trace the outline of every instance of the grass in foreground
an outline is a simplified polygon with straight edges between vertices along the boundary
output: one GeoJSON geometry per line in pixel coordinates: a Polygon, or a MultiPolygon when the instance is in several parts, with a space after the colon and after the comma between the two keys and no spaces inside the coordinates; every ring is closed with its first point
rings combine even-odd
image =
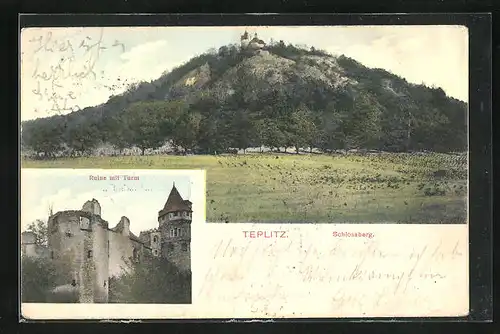
{"type": "Polygon", "coordinates": [[[65,158],[47,161],[22,160],[22,168],[91,168],[114,169],[205,169],[207,173],[207,221],[212,222],[230,222],[303,223],[311,222],[328,223],[466,223],[467,173],[463,157],[442,154],[418,155],[388,153],[371,156],[341,156],[319,155],[259,154],[212,156],[138,156],[65,158]]]}

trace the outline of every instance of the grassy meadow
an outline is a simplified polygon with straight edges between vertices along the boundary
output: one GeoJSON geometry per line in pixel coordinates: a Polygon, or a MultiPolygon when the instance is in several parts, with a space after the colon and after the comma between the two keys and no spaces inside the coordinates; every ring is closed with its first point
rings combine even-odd
{"type": "Polygon", "coordinates": [[[51,160],[33,160],[23,159],[21,163],[23,168],[93,168],[116,169],[205,169],[207,173],[207,218],[208,222],[325,223],[466,223],[467,172],[465,155],[430,154],[414,155],[406,153],[383,153],[371,155],[341,155],[256,153],[252,154],[209,156],[170,156],[172,155],[62,158],[51,160]]]}

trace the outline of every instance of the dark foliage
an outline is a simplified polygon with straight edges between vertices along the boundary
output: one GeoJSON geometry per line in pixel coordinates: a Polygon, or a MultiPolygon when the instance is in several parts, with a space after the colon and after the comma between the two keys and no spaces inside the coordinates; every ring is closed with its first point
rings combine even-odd
{"type": "Polygon", "coordinates": [[[67,259],[53,260],[44,257],[36,258],[23,256],[21,260],[21,298],[22,302],[33,303],[56,302],[78,302],[78,295],[75,290],[70,288],[71,278],[70,263],[67,259]],[[54,292],[55,287],[59,289],[57,292],[54,292]]]}
{"type": "Polygon", "coordinates": [[[110,278],[109,283],[109,303],[146,303],[169,304],[167,303],[180,304],[191,303],[191,271],[185,272],[179,270],[174,264],[163,258],[158,258],[149,256],[145,256],[139,261],[129,263],[130,271],[119,276],[110,278]]]}
{"type": "Polygon", "coordinates": [[[279,41],[264,48],[274,56],[293,60],[293,65],[285,72],[286,80],[278,85],[270,85],[267,78],[280,69],[270,68],[264,79],[256,77],[242,62],[252,56],[233,44],[195,57],[153,82],[133,85],[122,96],[114,96],[105,104],[66,115],[28,121],[22,124],[22,145],[35,152],[37,156],[49,158],[61,154],[88,154],[101,143],[109,143],[119,150],[135,146],[143,151],[156,148],[167,142],[173,143],[176,149],[186,152],[215,153],[225,152],[233,148],[245,149],[262,145],[273,147],[317,148],[326,151],[341,149],[373,149],[389,151],[412,151],[425,150],[443,152],[467,150],[467,104],[447,96],[442,89],[410,84],[405,80],[382,69],[370,69],[345,56],[333,57],[322,50],[302,48],[279,41]],[[309,70],[316,68],[316,73],[326,73],[325,65],[315,62],[317,58],[335,62],[340,67],[336,71],[352,81],[348,84],[332,88],[313,76],[304,74],[309,70]],[[210,68],[209,80],[202,85],[194,88],[179,84],[187,75],[202,66],[210,68]],[[221,88],[221,82],[228,82],[227,75],[232,88],[221,88]]]}

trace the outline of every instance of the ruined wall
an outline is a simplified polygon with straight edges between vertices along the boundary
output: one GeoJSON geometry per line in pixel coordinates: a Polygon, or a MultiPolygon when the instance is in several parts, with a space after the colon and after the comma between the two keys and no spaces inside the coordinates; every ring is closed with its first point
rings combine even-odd
{"type": "Polygon", "coordinates": [[[80,299],[81,303],[107,302],[108,294],[108,285],[107,236],[107,223],[101,220],[100,217],[88,212],[82,211],[64,211],[50,217],[48,222],[49,236],[48,240],[50,253],[49,257],[56,261],[70,265],[71,277],[57,283],[62,285],[75,283],[79,291],[80,299]]]}
{"type": "Polygon", "coordinates": [[[149,231],[141,232],[140,237],[139,237],[149,249],[144,250],[149,251],[152,255],[157,257],[161,256],[161,247],[162,243],[161,234],[160,232],[156,230],[151,230],[153,231],[149,231]]]}
{"type": "Polygon", "coordinates": [[[80,289],[80,303],[93,303],[95,291],[94,278],[96,268],[95,267],[95,263],[93,259],[93,237],[91,231],[85,231],[83,235],[83,242],[81,262],[81,269],[79,273],[80,289]]]}
{"type": "Polygon", "coordinates": [[[55,261],[66,261],[70,264],[71,276],[71,280],[58,282],[60,284],[71,284],[72,278],[79,286],[81,283],[81,277],[80,273],[82,264],[82,259],[84,235],[79,226],[79,219],[81,216],[81,211],[66,211],[64,212],[60,212],[48,219],[48,239],[49,257],[55,261]]]}
{"type": "MultiPolygon", "coordinates": [[[[48,257],[59,263],[64,263],[67,267],[61,266],[69,273],[58,278],[57,285],[75,285],[79,295],[79,302],[84,303],[108,303],[109,287],[109,277],[114,276],[119,276],[123,271],[128,269],[131,259],[142,260],[146,254],[150,254],[152,245],[160,256],[161,252],[161,234],[155,231],[149,235],[147,246],[137,240],[130,232],[130,221],[123,216],[116,228],[109,229],[108,223],[100,217],[101,209],[96,200],[86,202],[81,210],[70,210],[56,213],[48,219],[48,249],[48,257]]],[[[34,242],[34,236],[25,231],[22,235],[22,253],[37,254],[42,252],[34,242]]]]}
{"type": "Polygon", "coordinates": [[[36,235],[32,232],[26,231],[21,234],[21,255],[31,257],[37,258],[44,257],[48,257],[49,253],[48,248],[43,246],[36,243],[36,235]]]}
{"type": "Polygon", "coordinates": [[[150,252],[150,249],[146,248],[144,244],[140,242],[133,240],[131,240],[133,249],[136,249],[136,260],[141,261],[144,257],[146,253],[146,252],[150,252]]]}
{"type": "Polygon", "coordinates": [[[98,303],[107,302],[108,300],[109,273],[108,240],[108,232],[107,223],[100,221],[93,224],[92,228],[93,244],[93,259],[95,271],[93,285],[94,283],[94,302],[98,303]]]}
{"type": "Polygon", "coordinates": [[[151,252],[153,256],[161,256],[161,248],[162,242],[161,233],[159,232],[152,232],[150,235],[150,243],[147,245],[151,248],[151,252]]]}
{"type": "Polygon", "coordinates": [[[88,201],[83,205],[82,210],[93,214],[96,215],[101,216],[101,207],[97,200],[93,199],[90,201],[88,201]]]}
{"type": "Polygon", "coordinates": [[[108,235],[110,248],[109,255],[109,276],[118,276],[125,268],[125,271],[128,267],[129,258],[133,257],[133,243],[129,236],[118,232],[108,231],[108,235]]]}
{"type": "Polygon", "coordinates": [[[45,257],[43,258],[49,257],[49,249],[46,247],[36,244],[22,244],[21,247],[21,255],[36,258],[40,258],[45,257]]]}
{"type": "Polygon", "coordinates": [[[34,233],[26,231],[26,232],[21,233],[21,252],[22,256],[35,256],[36,254],[35,249],[36,241],[36,237],[34,233]]]}

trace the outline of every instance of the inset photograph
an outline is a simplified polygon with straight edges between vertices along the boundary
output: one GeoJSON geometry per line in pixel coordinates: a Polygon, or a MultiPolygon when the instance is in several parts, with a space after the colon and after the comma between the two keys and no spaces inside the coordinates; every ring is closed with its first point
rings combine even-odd
{"type": "Polygon", "coordinates": [[[203,171],[147,171],[22,169],[21,178],[21,298],[23,303],[127,303],[190,304],[192,280],[191,265],[191,227],[194,216],[205,217],[199,211],[204,210],[203,196],[195,196],[204,192],[204,185],[196,183],[203,171]]]}

